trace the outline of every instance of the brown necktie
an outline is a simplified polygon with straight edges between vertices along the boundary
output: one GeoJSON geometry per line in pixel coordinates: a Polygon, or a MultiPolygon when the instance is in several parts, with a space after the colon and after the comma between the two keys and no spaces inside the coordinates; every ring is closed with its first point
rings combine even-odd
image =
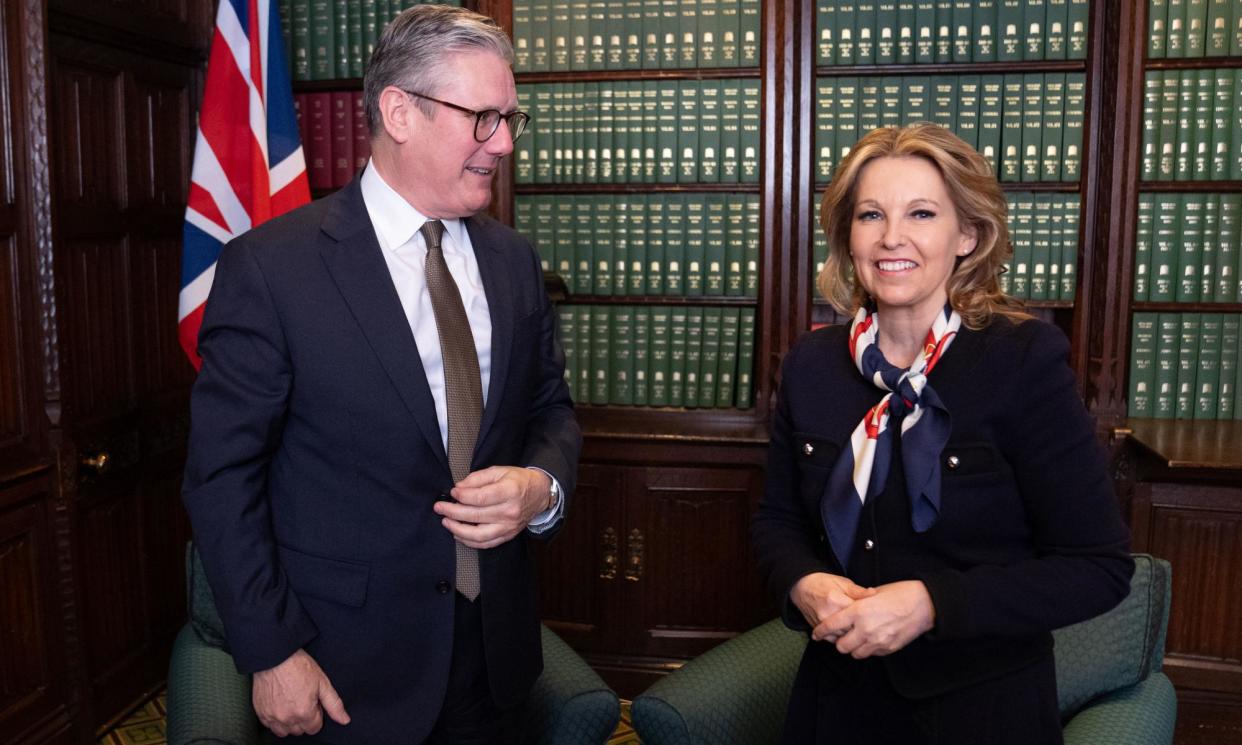
{"type": "MultiPolygon", "coordinates": [[[[447,454],[453,481],[458,483],[469,474],[483,409],[480,371],[473,336],[458,288],[446,264],[441,246],[444,225],[438,220],[428,220],[420,229],[428,248],[425,264],[425,279],[431,300],[439,336],[442,356],[448,421],[448,443],[447,454]]],[[[456,583],[458,592],[473,602],[480,592],[478,555],[476,550],[456,541],[456,583]]]]}

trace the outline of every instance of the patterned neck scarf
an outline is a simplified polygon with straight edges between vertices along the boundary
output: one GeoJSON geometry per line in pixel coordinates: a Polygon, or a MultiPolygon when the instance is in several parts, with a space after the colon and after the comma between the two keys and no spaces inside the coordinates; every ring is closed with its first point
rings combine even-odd
{"type": "Polygon", "coordinates": [[[851,435],[849,448],[844,448],[834,467],[821,500],[821,516],[836,557],[847,571],[864,502],[883,491],[890,467],[893,427],[899,424],[902,443],[902,459],[914,530],[922,534],[935,524],[940,510],[940,457],[951,430],[951,417],[926,379],[948,348],[961,325],[961,317],[947,304],[927,334],[921,353],[906,370],[888,363],[878,345],[879,313],[860,307],[851,325],[849,341],[851,355],[864,378],[888,393],[866,413],[851,435]]]}

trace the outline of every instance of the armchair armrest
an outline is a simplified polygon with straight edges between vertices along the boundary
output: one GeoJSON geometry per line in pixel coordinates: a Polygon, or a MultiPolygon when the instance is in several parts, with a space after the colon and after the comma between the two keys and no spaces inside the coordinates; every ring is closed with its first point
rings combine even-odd
{"type": "Polygon", "coordinates": [[[1065,723],[1063,732],[1066,745],[1166,745],[1172,742],[1176,717],[1176,699],[1173,686],[1165,674],[1156,672],[1132,686],[1115,691],[1092,702],[1065,723]]]}
{"type": "Polygon", "coordinates": [[[523,729],[521,741],[525,744],[572,745],[583,743],[604,743],[614,731],[620,718],[620,702],[615,692],[555,633],[543,625],[541,638],[544,668],[529,696],[523,716],[523,729]]]}
{"type": "Polygon", "coordinates": [[[167,737],[169,745],[260,745],[268,740],[251,707],[251,677],[237,673],[232,658],[221,649],[204,643],[188,623],[179,633],[173,647],[168,680],[168,704],[167,737]]]}

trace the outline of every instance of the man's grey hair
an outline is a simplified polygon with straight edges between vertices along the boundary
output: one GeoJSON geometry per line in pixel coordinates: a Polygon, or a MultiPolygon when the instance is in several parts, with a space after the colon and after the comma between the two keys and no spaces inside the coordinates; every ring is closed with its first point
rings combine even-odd
{"type": "MultiPolygon", "coordinates": [[[[387,86],[396,86],[405,90],[436,96],[448,71],[445,65],[447,56],[459,52],[491,52],[513,65],[514,55],[511,40],[492,19],[463,8],[431,4],[413,6],[398,15],[383,32],[370,59],[364,78],[364,100],[368,126],[372,135],[378,134],[383,126],[379,106],[379,95],[387,86]]],[[[418,106],[430,117],[434,115],[435,104],[421,99],[418,106]]]]}

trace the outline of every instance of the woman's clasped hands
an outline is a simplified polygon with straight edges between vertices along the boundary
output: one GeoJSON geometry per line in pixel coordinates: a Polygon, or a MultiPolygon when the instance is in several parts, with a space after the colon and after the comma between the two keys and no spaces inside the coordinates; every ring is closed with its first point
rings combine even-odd
{"type": "Polygon", "coordinates": [[[833,643],[839,652],[859,659],[890,654],[901,649],[934,626],[935,609],[925,585],[919,580],[900,581],[871,588],[862,587],[846,577],[825,573],[813,573],[800,579],[791,590],[790,597],[812,629],[812,640],[833,643]]]}

